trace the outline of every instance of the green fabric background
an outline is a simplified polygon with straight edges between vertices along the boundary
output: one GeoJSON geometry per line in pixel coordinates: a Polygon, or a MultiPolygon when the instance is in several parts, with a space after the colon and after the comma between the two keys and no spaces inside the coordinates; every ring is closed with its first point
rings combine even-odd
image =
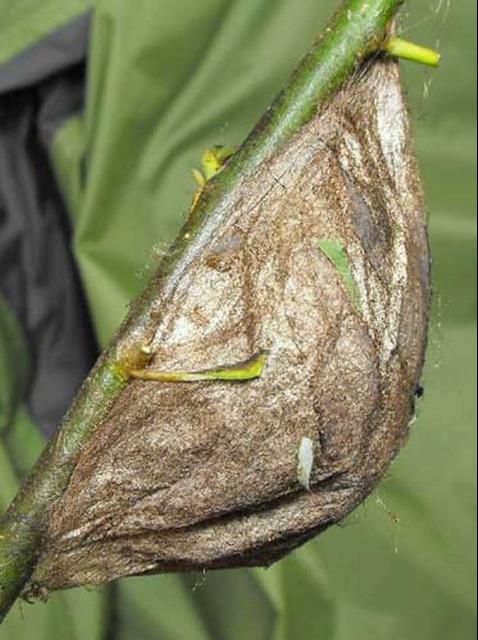
{"type": "Polygon", "coordinates": [[[54,29],[63,25],[93,5],[92,0],[0,0],[0,61],[2,62],[22,51],[26,47],[38,41],[54,29]]]}
{"type": "MultiPolygon", "coordinates": [[[[401,13],[404,36],[439,48],[444,59],[438,72],[403,63],[429,208],[435,296],[424,385],[426,392],[408,444],[376,492],[342,527],[335,527],[268,570],[224,571],[195,576],[164,576],[129,579],[107,589],[54,594],[46,605],[17,605],[0,631],[0,640],[93,639],[109,636],[125,640],[445,640],[475,638],[475,361],[475,157],[475,3],[416,0],[401,13]]],[[[194,189],[191,173],[207,145],[240,142],[277,91],[335,4],[329,0],[176,0],[172,3],[149,0],[98,0],[91,50],[87,108],[84,117],[70,121],[58,134],[52,154],[75,221],[75,250],[100,342],[106,343],[182,222],[194,189]],[[87,162],[86,179],[80,168],[87,162]]],[[[16,488],[15,471],[2,444],[0,448],[0,503],[6,504],[16,488]]],[[[0,366],[6,370],[11,355],[0,351],[0,366]]],[[[30,460],[39,443],[32,443],[22,455],[30,460]]]]}

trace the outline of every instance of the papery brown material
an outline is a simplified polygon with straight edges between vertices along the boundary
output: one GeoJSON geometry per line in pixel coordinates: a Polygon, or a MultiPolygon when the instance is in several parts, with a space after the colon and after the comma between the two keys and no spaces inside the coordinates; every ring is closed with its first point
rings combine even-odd
{"type": "Polygon", "coordinates": [[[68,487],[51,511],[34,580],[48,589],[103,582],[131,574],[268,564],[344,517],[370,493],[406,439],[423,362],[429,304],[429,262],[423,201],[396,62],[378,59],[366,65],[280,153],[242,181],[230,199],[233,215],[206,250],[191,264],[157,326],[152,369],[193,371],[234,364],[267,349],[267,362],[263,377],[247,382],[166,383],[132,380],[100,427],[82,451],[68,487]],[[333,262],[319,248],[322,239],[342,241],[359,294],[359,306],[353,300],[333,262]],[[297,454],[303,436],[314,441],[314,462],[308,492],[297,480],[297,454]]]}

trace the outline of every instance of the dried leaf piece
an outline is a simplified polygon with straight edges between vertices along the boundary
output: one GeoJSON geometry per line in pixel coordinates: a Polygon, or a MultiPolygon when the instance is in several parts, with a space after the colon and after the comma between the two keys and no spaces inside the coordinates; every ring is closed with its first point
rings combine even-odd
{"type": "Polygon", "coordinates": [[[299,482],[305,489],[310,490],[310,481],[314,460],[314,441],[307,437],[303,437],[300,442],[298,450],[298,463],[297,478],[299,482]]]}
{"type": "Polygon", "coordinates": [[[261,376],[245,382],[201,381],[188,384],[133,380],[81,453],[67,489],[49,514],[43,548],[34,580],[48,590],[104,582],[130,574],[268,564],[347,515],[371,492],[406,438],[423,361],[429,305],[429,262],[422,196],[396,64],[390,60],[375,60],[356,75],[280,153],[242,180],[230,200],[231,216],[210,245],[190,264],[167,307],[163,308],[153,342],[152,370],[211,371],[267,351],[267,365],[261,376]],[[360,314],[343,282],[343,272],[317,247],[323,238],[341,238],[360,298],[360,314]],[[308,479],[310,491],[304,491],[297,478],[297,447],[303,437],[311,438],[315,455],[308,479]]]}

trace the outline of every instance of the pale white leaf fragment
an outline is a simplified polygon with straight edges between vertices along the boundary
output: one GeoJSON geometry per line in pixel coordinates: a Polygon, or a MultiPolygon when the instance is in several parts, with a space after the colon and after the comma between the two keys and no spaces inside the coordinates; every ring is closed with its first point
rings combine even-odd
{"type": "Polygon", "coordinates": [[[310,478],[314,461],[314,443],[309,437],[303,437],[300,442],[298,450],[298,459],[297,478],[299,482],[306,490],[310,490],[310,478]]]}

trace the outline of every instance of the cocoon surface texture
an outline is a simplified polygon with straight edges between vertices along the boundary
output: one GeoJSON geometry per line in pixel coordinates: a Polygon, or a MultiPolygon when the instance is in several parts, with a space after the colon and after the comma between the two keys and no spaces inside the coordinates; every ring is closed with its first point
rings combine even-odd
{"type": "Polygon", "coordinates": [[[129,384],[81,453],[67,489],[50,512],[34,581],[49,590],[107,581],[132,574],[269,564],[348,514],[371,492],[404,442],[414,410],[414,398],[423,363],[430,296],[425,210],[396,62],[377,57],[362,68],[281,151],[241,181],[228,199],[232,214],[212,242],[191,264],[159,317],[152,348],[151,371],[195,371],[230,366],[264,352],[267,360],[261,377],[246,381],[162,382],[135,380],[129,384]]]}

